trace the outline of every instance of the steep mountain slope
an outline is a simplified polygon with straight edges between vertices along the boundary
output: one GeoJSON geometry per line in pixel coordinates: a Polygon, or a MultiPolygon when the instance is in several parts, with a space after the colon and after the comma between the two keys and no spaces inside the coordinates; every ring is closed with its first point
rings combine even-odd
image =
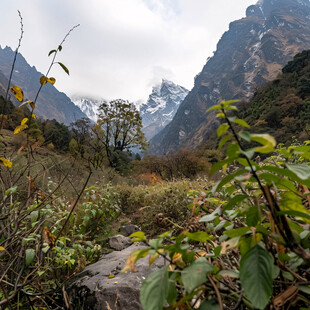
{"type": "Polygon", "coordinates": [[[142,104],[140,108],[140,114],[142,118],[143,124],[143,130],[145,134],[147,139],[149,139],[156,135],[159,131],[163,129],[173,118],[176,113],[178,108],[180,104],[185,98],[189,91],[183,87],[179,85],[177,85],[170,81],[163,79],[161,84],[153,87],[152,92],[149,97],[146,103],[142,104]]]}
{"type": "MultiPolygon", "coordinates": [[[[69,124],[78,119],[86,116],[80,109],[73,104],[69,97],[63,93],[58,91],[55,87],[47,83],[42,89],[37,102],[36,109],[36,115],[45,119],[55,119],[59,122],[69,124]]],[[[12,85],[17,85],[23,89],[25,99],[33,100],[40,86],[39,79],[43,74],[37,71],[35,67],[30,66],[22,55],[18,54],[12,79],[12,85]]],[[[4,81],[3,76],[8,80],[14,56],[14,53],[10,47],[5,47],[3,50],[0,45],[0,70],[3,75],[2,78],[0,73],[0,84],[6,84],[1,87],[6,89],[8,83],[4,81]]]]}
{"type": "Polygon", "coordinates": [[[290,143],[294,138],[302,141],[310,139],[310,49],[296,55],[293,60],[288,63],[282,70],[283,73],[276,79],[266,84],[263,88],[258,90],[245,108],[240,107],[238,114],[248,122],[252,127],[252,132],[267,132],[273,135],[276,139],[278,143],[290,143]]]}
{"type": "Polygon", "coordinates": [[[218,43],[216,52],[209,60],[195,79],[195,85],[180,106],[173,120],[158,134],[151,140],[150,153],[157,154],[171,153],[182,147],[194,148],[206,141],[218,126],[217,122],[210,113],[206,113],[207,108],[215,104],[222,99],[244,98],[249,99],[254,92],[255,87],[262,86],[265,82],[273,79],[281,72],[281,68],[298,52],[310,48],[310,5],[309,0],[261,0],[256,4],[247,8],[246,17],[231,23],[228,30],[222,37],[218,43]]]}

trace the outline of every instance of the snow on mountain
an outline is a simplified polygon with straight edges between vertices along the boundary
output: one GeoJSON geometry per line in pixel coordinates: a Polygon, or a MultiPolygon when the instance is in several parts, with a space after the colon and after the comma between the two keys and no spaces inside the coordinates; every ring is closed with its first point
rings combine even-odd
{"type": "Polygon", "coordinates": [[[140,107],[140,114],[142,118],[143,130],[145,134],[147,139],[151,139],[154,136],[170,122],[173,118],[180,104],[185,98],[189,91],[183,87],[175,84],[173,82],[163,79],[160,85],[153,86],[152,92],[149,97],[146,103],[142,104],[140,107]]]}
{"type": "Polygon", "coordinates": [[[73,103],[78,107],[80,108],[82,112],[86,114],[88,118],[89,118],[95,122],[96,122],[98,117],[97,116],[99,106],[103,103],[106,102],[104,99],[98,99],[83,97],[76,96],[72,98],[73,103]]]}
{"type": "MultiPolygon", "coordinates": [[[[153,88],[151,93],[146,103],[139,101],[135,102],[136,107],[140,112],[142,118],[143,130],[148,140],[154,136],[170,122],[176,113],[177,109],[188,93],[188,90],[181,86],[177,85],[170,81],[163,79],[161,83],[153,88]]],[[[82,112],[86,114],[89,118],[95,122],[97,121],[97,116],[99,105],[106,101],[103,99],[97,99],[79,96],[74,96],[72,100],[75,105],[80,108],[82,112]]]]}

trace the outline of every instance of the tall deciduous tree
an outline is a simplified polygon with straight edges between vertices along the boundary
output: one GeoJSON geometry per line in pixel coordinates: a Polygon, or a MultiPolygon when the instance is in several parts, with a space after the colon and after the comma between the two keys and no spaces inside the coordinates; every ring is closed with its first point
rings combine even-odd
{"type": "Polygon", "coordinates": [[[119,158],[127,152],[134,148],[140,149],[141,151],[145,151],[148,146],[143,132],[142,131],[142,119],[134,104],[124,100],[118,99],[110,102],[101,104],[99,108],[98,119],[97,124],[92,128],[104,146],[109,163],[111,167],[117,167],[119,158]]]}

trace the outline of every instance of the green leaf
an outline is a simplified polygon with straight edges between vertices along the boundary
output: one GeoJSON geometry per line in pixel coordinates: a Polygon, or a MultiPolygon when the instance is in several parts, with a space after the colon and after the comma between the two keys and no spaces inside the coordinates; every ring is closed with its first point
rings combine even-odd
{"type": "Polygon", "coordinates": [[[136,242],[144,241],[146,240],[145,233],[141,231],[137,231],[139,232],[136,232],[130,235],[129,237],[131,238],[135,238],[135,239],[131,241],[136,242]]]}
{"type": "Polygon", "coordinates": [[[251,135],[250,133],[246,131],[241,131],[243,132],[239,132],[238,135],[239,137],[248,142],[251,142],[251,135]]]}
{"type": "Polygon", "coordinates": [[[228,106],[224,109],[227,111],[233,110],[234,111],[238,111],[239,109],[235,106],[228,106]]]}
{"type": "Polygon", "coordinates": [[[240,102],[240,100],[236,99],[237,100],[222,101],[221,101],[220,105],[225,106],[227,106],[234,103],[240,102]]]}
{"type": "Polygon", "coordinates": [[[301,183],[309,187],[310,187],[310,179],[308,180],[304,180],[300,178],[294,173],[290,170],[289,169],[285,169],[274,166],[264,166],[259,170],[265,170],[270,171],[276,173],[281,176],[286,176],[290,178],[291,180],[296,181],[299,183],[301,183]]]}
{"type": "Polygon", "coordinates": [[[223,211],[228,210],[230,209],[238,203],[243,201],[244,199],[248,198],[248,195],[244,194],[238,194],[233,197],[228,199],[230,200],[223,206],[223,211]]]}
{"type": "Polygon", "coordinates": [[[228,231],[225,231],[225,235],[226,235],[230,238],[232,238],[245,235],[246,234],[251,231],[250,227],[239,227],[241,228],[232,229],[228,231]]]}
{"type": "Polygon", "coordinates": [[[32,211],[30,214],[30,218],[32,224],[34,222],[37,221],[39,214],[38,210],[34,210],[36,211],[32,211]]]}
{"type": "Polygon", "coordinates": [[[6,190],[5,193],[6,196],[16,193],[18,188],[17,186],[13,187],[12,187],[6,190]]]}
{"type": "Polygon", "coordinates": [[[310,295],[310,286],[308,285],[298,285],[298,289],[306,294],[310,295]]]}
{"type": "Polygon", "coordinates": [[[168,289],[167,296],[166,298],[168,303],[171,305],[175,303],[177,299],[178,293],[176,287],[176,282],[175,277],[176,279],[176,273],[172,272],[171,271],[171,275],[169,275],[168,285],[168,289]]]}
{"type": "Polygon", "coordinates": [[[206,258],[202,257],[201,257],[197,259],[188,267],[187,267],[182,271],[181,276],[182,281],[185,289],[189,294],[193,292],[194,289],[203,284],[206,280],[207,273],[208,274],[209,274],[213,272],[213,266],[208,262],[206,258]]]}
{"type": "Polygon", "coordinates": [[[227,142],[234,136],[231,134],[225,136],[220,140],[218,148],[220,151],[221,149],[226,143],[227,142]]]}
{"type": "Polygon", "coordinates": [[[217,209],[210,214],[206,215],[201,218],[200,218],[199,222],[209,222],[214,220],[218,215],[220,211],[219,207],[218,209],[217,209]]]}
{"type": "Polygon", "coordinates": [[[241,119],[235,119],[234,122],[235,123],[247,128],[251,128],[250,127],[247,122],[241,119]]]}
{"type": "MultiPolygon", "coordinates": [[[[241,155],[242,153],[246,158],[250,159],[254,156],[255,152],[255,149],[249,149],[245,151],[241,151],[241,155]]],[[[248,162],[245,158],[242,158],[238,159],[238,162],[242,164],[242,165],[246,167],[250,165],[249,164],[248,162]]],[[[251,161],[250,161],[252,165],[258,165],[255,162],[251,161]]]]}
{"type": "Polygon", "coordinates": [[[26,266],[29,266],[34,260],[35,254],[35,250],[33,249],[26,249],[25,254],[25,260],[26,266]]]}
{"type": "Polygon", "coordinates": [[[199,231],[197,232],[192,233],[188,232],[186,233],[186,237],[187,237],[191,240],[202,242],[204,243],[207,242],[207,241],[212,239],[213,238],[206,233],[206,232],[199,231]]]}
{"type": "Polygon", "coordinates": [[[287,168],[302,180],[310,180],[310,166],[307,166],[309,165],[302,163],[304,164],[286,164],[287,168]]]}
{"type": "Polygon", "coordinates": [[[229,125],[226,123],[222,124],[221,124],[217,130],[217,136],[220,137],[229,129],[229,125]]]}
{"type": "Polygon", "coordinates": [[[228,145],[226,152],[228,157],[231,158],[237,158],[239,155],[241,151],[240,146],[236,143],[232,143],[228,145]]]}
{"type": "Polygon", "coordinates": [[[69,75],[69,71],[65,65],[60,62],[58,62],[58,63],[67,74],[69,75]]]}
{"type": "Polygon", "coordinates": [[[249,209],[246,213],[246,222],[248,226],[252,226],[255,227],[258,223],[260,220],[260,215],[258,211],[258,207],[257,206],[253,206],[249,208],[249,209]]]}
{"type": "Polygon", "coordinates": [[[163,240],[159,238],[157,239],[151,239],[149,242],[150,247],[156,250],[157,250],[162,247],[162,244],[163,240]]]}
{"type": "Polygon", "coordinates": [[[54,50],[51,50],[48,54],[49,57],[50,55],[56,52],[55,48],[54,50]]]}
{"type": "Polygon", "coordinates": [[[60,51],[62,50],[62,46],[60,44],[58,47],[59,52],[60,51]]]}
{"type": "Polygon", "coordinates": [[[208,112],[214,110],[221,110],[221,106],[219,105],[215,105],[211,107],[206,111],[208,112]]]}
{"type": "Polygon", "coordinates": [[[240,175],[249,172],[245,169],[242,169],[238,170],[232,174],[225,176],[212,190],[213,194],[214,193],[218,191],[226,184],[232,180],[236,177],[240,175]]]}
{"type": "MultiPolygon", "coordinates": [[[[299,214],[304,219],[306,219],[306,222],[309,223],[309,219],[310,215],[307,210],[303,204],[301,199],[299,196],[292,192],[284,192],[279,195],[283,198],[280,201],[281,212],[282,211],[291,211],[295,212],[295,214],[293,213],[289,214],[295,216],[300,216],[296,214],[299,214]]],[[[288,214],[290,213],[285,213],[288,214]]]]}
{"type": "Polygon", "coordinates": [[[167,266],[166,266],[152,273],[143,281],[140,292],[140,301],[143,309],[154,310],[162,310],[165,302],[168,295],[168,289],[169,285],[168,280],[168,273],[167,266]]]}
{"type": "Polygon", "coordinates": [[[265,309],[269,301],[273,291],[272,286],[273,281],[272,277],[273,273],[273,259],[269,254],[261,245],[257,244],[251,249],[241,258],[240,265],[240,280],[246,296],[248,298],[255,308],[261,309],[265,309]]]}

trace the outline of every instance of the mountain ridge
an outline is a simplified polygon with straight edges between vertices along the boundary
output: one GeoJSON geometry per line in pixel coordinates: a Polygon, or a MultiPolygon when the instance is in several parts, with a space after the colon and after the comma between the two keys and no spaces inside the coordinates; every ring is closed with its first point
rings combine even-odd
{"type": "MultiPolygon", "coordinates": [[[[57,90],[54,86],[48,83],[42,88],[36,104],[35,113],[38,117],[45,119],[56,119],[57,121],[68,125],[80,118],[87,117],[78,107],[77,108],[66,94],[57,90]]],[[[11,85],[16,85],[22,88],[25,100],[33,100],[40,86],[40,78],[43,74],[37,71],[36,66],[30,66],[22,55],[23,54],[18,53],[12,78],[11,85]]],[[[6,81],[0,79],[1,88],[6,89],[11,68],[15,52],[11,48],[7,46],[3,49],[0,45],[0,70],[2,74],[6,79],[6,81]]]]}
{"type": "Polygon", "coordinates": [[[218,121],[211,117],[210,113],[206,113],[207,109],[221,100],[238,99],[249,99],[253,94],[256,88],[273,79],[281,72],[281,68],[300,51],[310,48],[310,3],[304,0],[264,0],[255,5],[249,6],[246,11],[246,17],[230,23],[229,30],[225,32],[217,44],[217,48],[214,54],[203,67],[202,71],[196,76],[194,86],[182,103],[172,121],[150,141],[150,154],[161,154],[172,153],[183,147],[190,148],[196,148],[209,138],[218,126],[218,121]]]}

